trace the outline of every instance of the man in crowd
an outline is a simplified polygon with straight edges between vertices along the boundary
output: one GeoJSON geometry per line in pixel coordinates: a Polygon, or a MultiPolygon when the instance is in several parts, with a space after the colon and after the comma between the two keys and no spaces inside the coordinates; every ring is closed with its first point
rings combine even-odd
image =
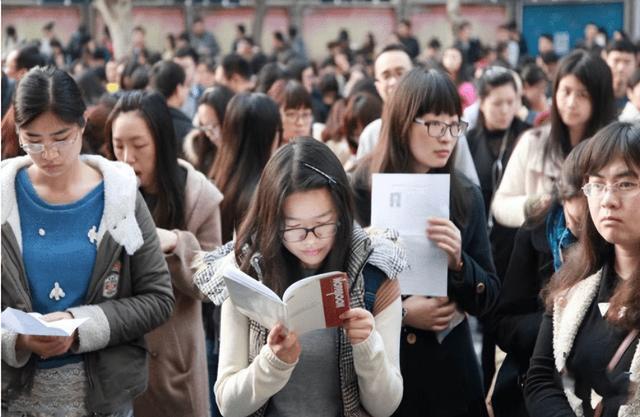
{"type": "Polygon", "coordinates": [[[217,67],[215,76],[216,82],[226,86],[236,93],[251,91],[253,88],[253,83],[251,79],[252,75],[250,63],[237,54],[233,53],[227,55],[223,58],[222,63],[217,67]]]}
{"type": "Polygon", "coordinates": [[[627,101],[627,90],[628,82],[637,66],[636,49],[633,43],[625,39],[613,41],[607,46],[606,53],[606,61],[611,70],[613,77],[613,88],[618,112],[622,111],[627,101]]]}

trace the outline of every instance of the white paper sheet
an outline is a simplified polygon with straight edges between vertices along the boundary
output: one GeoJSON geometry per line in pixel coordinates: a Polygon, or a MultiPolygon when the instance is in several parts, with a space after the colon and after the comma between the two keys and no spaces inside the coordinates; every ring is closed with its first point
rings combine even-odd
{"type": "Polygon", "coordinates": [[[50,336],[69,336],[73,334],[76,329],[89,318],[73,319],[64,319],[51,322],[47,322],[41,319],[42,315],[38,313],[28,313],[9,307],[2,312],[1,319],[1,324],[2,328],[19,334],[27,335],[50,336]]]}
{"type": "Polygon", "coordinates": [[[372,181],[372,198],[371,225],[375,227],[396,229],[400,235],[400,241],[407,253],[409,266],[399,277],[402,294],[408,295],[447,296],[447,268],[448,261],[446,253],[426,237],[427,221],[428,217],[440,217],[449,218],[449,196],[450,178],[448,174],[374,174],[372,181]]]}

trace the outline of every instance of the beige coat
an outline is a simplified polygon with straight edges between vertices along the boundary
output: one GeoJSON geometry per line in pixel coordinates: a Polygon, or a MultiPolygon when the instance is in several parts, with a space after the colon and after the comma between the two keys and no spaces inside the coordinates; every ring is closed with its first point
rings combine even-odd
{"type": "Polygon", "coordinates": [[[134,410],[136,417],[198,417],[209,416],[209,388],[206,357],[205,339],[201,314],[201,305],[202,295],[193,283],[192,276],[194,271],[192,267],[194,255],[201,250],[210,251],[221,244],[219,204],[223,197],[216,187],[201,173],[197,171],[185,161],[180,161],[180,165],[188,170],[185,190],[186,208],[186,230],[174,230],[178,236],[178,241],[173,253],[166,255],[166,260],[169,266],[176,300],[174,312],[169,321],[147,335],[146,339],[150,353],[148,390],[134,401],[134,410]]]}
{"type": "Polygon", "coordinates": [[[549,139],[550,124],[537,129],[532,129],[523,133],[509,160],[499,187],[495,194],[491,209],[497,221],[504,226],[513,227],[519,227],[525,222],[525,206],[529,199],[551,194],[556,178],[560,175],[561,163],[544,162],[544,146],[549,139]]]}

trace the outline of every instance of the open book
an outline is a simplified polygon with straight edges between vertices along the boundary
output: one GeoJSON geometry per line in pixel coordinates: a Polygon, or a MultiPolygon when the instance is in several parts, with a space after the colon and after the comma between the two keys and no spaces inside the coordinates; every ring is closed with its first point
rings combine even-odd
{"type": "Polygon", "coordinates": [[[251,319],[270,329],[280,322],[286,326],[290,331],[296,331],[299,335],[311,330],[340,326],[341,322],[339,316],[350,309],[348,281],[347,274],[343,272],[331,272],[313,276],[302,279],[289,286],[283,295],[282,300],[268,287],[233,266],[229,266],[223,272],[224,280],[231,299],[238,310],[251,319]]]}
{"type": "Polygon", "coordinates": [[[38,313],[28,313],[8,307],[2,312],[1,319],[1,324],[2,328],[19,334],[45,336],[71,336],[77,328],[89,318],[71,319],[66,319],[49,322],[42,319],[42,315],[38,313]]]}

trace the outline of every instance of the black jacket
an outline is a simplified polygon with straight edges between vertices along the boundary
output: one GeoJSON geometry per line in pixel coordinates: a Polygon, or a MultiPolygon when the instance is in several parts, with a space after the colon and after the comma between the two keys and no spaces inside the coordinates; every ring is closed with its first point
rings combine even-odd
{"type": "Polygon", "coordinates": [[[171,115],[173,125],[175,134],[178,156],[182,158],[183,152],[183,144],[185,136],[192,130],[192,121],[179,109],[173,107],[169,107],[169,111],[171,115]]]}
{"type": "Polygon", "coordinates": [[[495,417],[527,417],[522,391],[522,386],[534,348],[544,309],[540,293],[553,273],[553,260],[546,236],[546,223],[542,221],[533,226],[524,226],[517,232],[511,257],[503,283],[501,292],[493,319],[486,321],[492,324],[498,346],[508,354],[498,373],[492,399],[495,417]]]}

